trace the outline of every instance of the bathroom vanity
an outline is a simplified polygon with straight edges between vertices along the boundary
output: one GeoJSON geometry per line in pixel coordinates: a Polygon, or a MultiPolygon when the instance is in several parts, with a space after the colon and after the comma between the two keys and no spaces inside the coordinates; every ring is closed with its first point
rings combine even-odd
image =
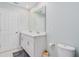
{"type": "Polygon", "coordinates": [[[21,32],[21,47],[32,57],[41,57],[43,51],[46,50],[46,33],[45,32],[41,33],[37,33],[27,32],[23,31],[25,32],[21,32]]]}
{"type": "Polygon", "coordinates": [[[45,14],[46,10],[44,9],[46,9],[44,5],[43,6],[41,5],[37,8],[36,6],[36,10],[31,10],[31,12],[29,12],[29,15],[28,20],[29,18],[28,22],[28,26],[27,26],[29,31],[21,31],[21,47],[32,57],[41,57],[43,52],[43,51],[47,50],[46,45],[46,40],[47,42],[46,37],[46,22],[45,24],[46,20],[45,16],[47,16],[45,14]]]}

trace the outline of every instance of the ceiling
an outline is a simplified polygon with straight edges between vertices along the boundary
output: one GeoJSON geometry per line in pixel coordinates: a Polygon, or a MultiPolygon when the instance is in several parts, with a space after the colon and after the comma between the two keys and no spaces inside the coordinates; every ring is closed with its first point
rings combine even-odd
{"type": "Polygon", "coordinates": [[[25,9],[30,9],[34,8],[39,5],[39,2],[10,2],[10,4],[20,7],[27,8],[25,9]]]}
{"type": "Polygon", "coordinates": [[[12,10],[16,10],[14,11],[18,10],[17,11],[25,9],[23,10],[32,10],[36,9],[34,8],[39,9],[39,5],[40,6],[43,4],[40,2],[0,2],[0,8],[4,8],[5,11],[5,9],[12,10]]]}

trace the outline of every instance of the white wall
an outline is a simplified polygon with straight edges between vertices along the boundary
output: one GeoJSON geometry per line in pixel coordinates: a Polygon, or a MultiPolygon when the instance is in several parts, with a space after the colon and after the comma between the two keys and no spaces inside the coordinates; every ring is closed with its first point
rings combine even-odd
{"type": "MultiPolygon", "coordinates": [[[[54,3],[48,3],[47,6],[47,13],[46,11],[47,15],[47,24],[46,22],[47,26],[47,36],[48,44],[55,41],[55,43],[61,43],[68,44],[75,47],[76,49],[76,56],[79,56],[79,3],[56,3],[52,2],[54,3]]],[[[53,48],[50,48],[48,45],[48,48],[50,56],[57,56],[53,54],[55,54],[55,52],[53,50],[53,48]]]]}
{"type": "Polygon", "coordinates": [[[28,28],[28,24],[27,26],[28,20],[28,16],[26,15],[28,15],[27,11],[17,7],[14,7],[10,5],[3,3],[1,4],[0,2],[0,52],[2,52],[8,50],[19,48],[19,41],[18,34],[16,34],[16,32],[24,30],[27,30],[28,28]]]}

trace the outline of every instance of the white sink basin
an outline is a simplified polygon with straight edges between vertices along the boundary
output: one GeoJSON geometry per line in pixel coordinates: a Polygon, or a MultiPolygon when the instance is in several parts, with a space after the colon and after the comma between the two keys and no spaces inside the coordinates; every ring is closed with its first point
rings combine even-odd
{"type": "Polygon", "coordinates": [[[46,32],[38,32],[40,33],[35,32],[23,31],[21,33],[31,36],[45,36],[46,34],[46,32]]]}

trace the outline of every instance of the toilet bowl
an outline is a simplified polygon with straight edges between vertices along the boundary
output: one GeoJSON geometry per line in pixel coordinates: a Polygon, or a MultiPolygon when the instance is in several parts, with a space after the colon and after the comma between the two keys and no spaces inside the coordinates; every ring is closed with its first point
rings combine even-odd
{"type": "Polygon", "coordinates": [[[75,48],[67,45],[61,44],[57,44],[57,49],[58,57],[74,57],[75,55],[75,48]]]}

